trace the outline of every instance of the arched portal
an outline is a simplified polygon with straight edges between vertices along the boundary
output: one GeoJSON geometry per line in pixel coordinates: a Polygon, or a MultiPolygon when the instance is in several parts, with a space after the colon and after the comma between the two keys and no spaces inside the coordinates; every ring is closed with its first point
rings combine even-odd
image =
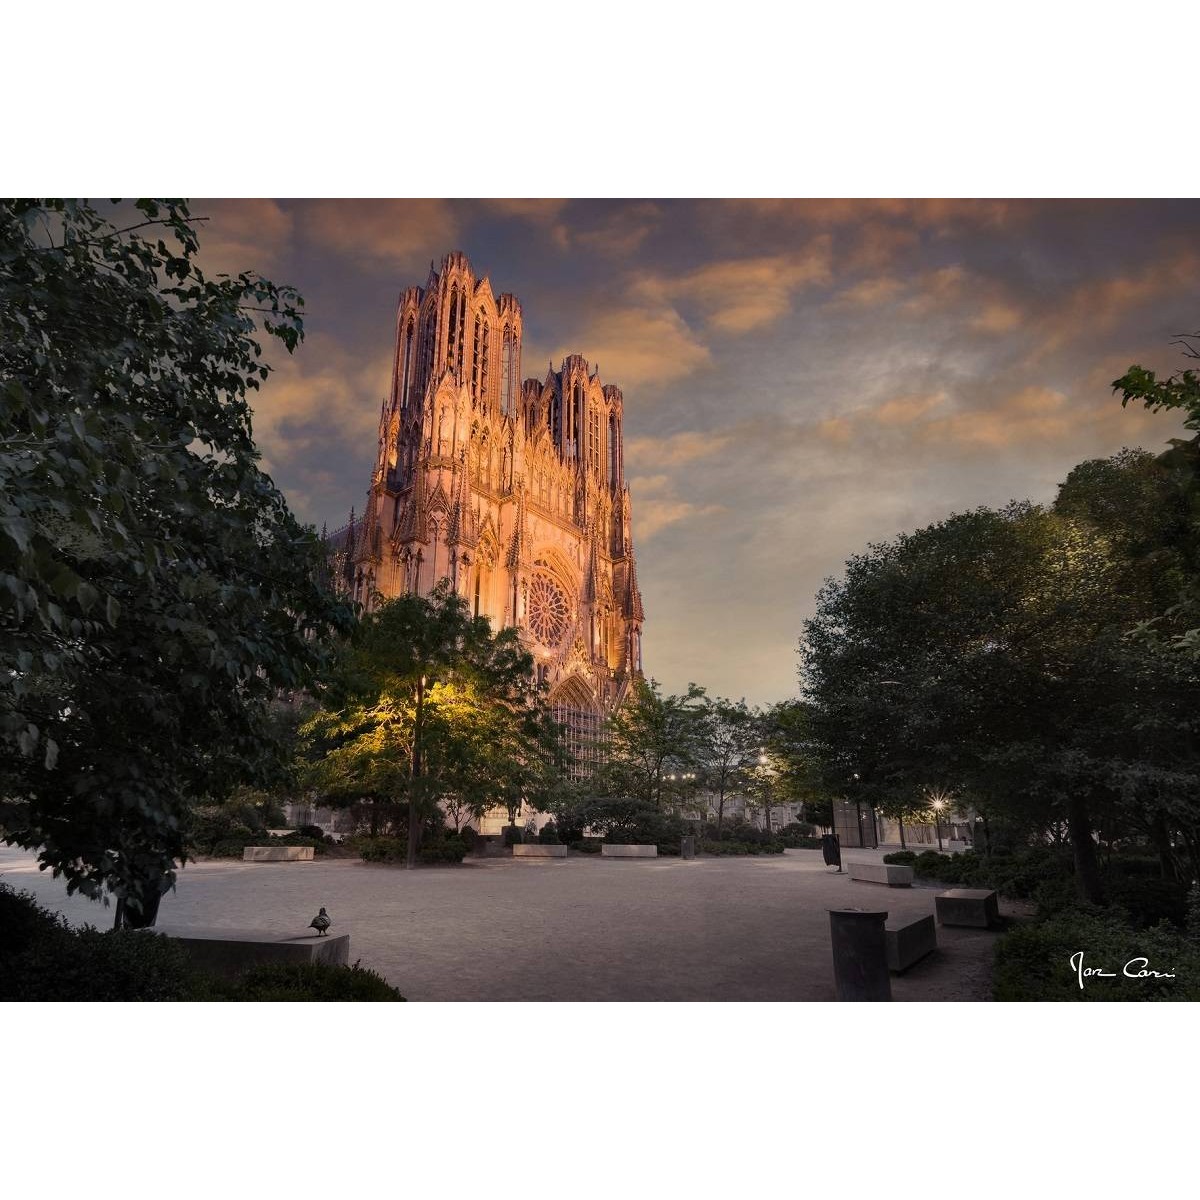
{"type": "Polygon", "coordinates": [[[571,780],[587,779],[604,757],[604,720],[602,708],[593,688],[581,674],[574,673],[556,687],[551,694],[549,701],[554,718],[564,729],[564,741],[567,754],[566,773],[571,780]]]}

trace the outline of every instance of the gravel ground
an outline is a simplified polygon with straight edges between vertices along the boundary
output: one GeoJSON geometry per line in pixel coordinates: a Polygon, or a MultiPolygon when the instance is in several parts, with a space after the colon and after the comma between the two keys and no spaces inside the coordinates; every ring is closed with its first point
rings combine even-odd
{"type": "MultiPolygon", "coordinates": [[[[350,860],[252,864],[215,859],[188,865],[161,907],[162,924],[302,933],[319,906],[326,906],[334,920],[333,932],[351,935],[350,958],[379,971],[413,1001],[833,1001],[829,907],[879,908],[898,916],[932,913],[937,887],[892,888],[852,881],[824,866],[819,851],[790,851],[781,856],[623,861],[576,855],[565,860],[469,859],[460,866],[425,867],[414,871],[350,860]]],[[[892,981],[897,1001],[989,1000],[993,932],[938,927],[939,950],[892,981]]],[[[67,895],[63,884],[38,871],[32,855],[0,846],[0,881],[31,892],[78,924],[111,925],[113,909],[67,895]]],[[[853,851],[848,858],[879,858],[881,853],[853,851]]]]}

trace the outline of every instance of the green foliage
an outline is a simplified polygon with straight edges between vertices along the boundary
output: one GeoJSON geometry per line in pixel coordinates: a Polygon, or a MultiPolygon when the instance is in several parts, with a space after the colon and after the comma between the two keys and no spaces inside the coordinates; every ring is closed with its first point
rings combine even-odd
{"type": "Polygon", "coordinates": [[[715,856],[782,854],[786,848],[778,841],[750,842],[723,838],[719,840],[703,840],[700,845],[702,853],[715,856]]]}
{"type": "Polygon", "coordinates": [[[447,797],[477,816],[499,803],[515,811],[524,800],[536,806],[554,785],[560,749],[543,693],[533,682],[533,665],[514,628],[493,632],[487,618],[472,618],[465,601],[443,580],[428,598],[410,594],[383,601],[362,619],[322,699],[322,708],[303,728],[309,768],[306,781],[330,801],[350,803],[369,797],[408,806],[409,866],[416,861],[422,821],[440,814],[439,803],[447,797]]]}
{"type": "Polygon", "coordinates": [[[360,855],[364,862],[381,863],[390,863],[405,862],[407,858],[407,838],[382,837],[362,837],[353,839],[351,845],[360,855]]]}
{"type": "Polygon", "coordinates": [[[1076,907],[1041,921],[1021,926],[997,940],[993,978],[994,999],[1006,1001],[1101,1001],[1200,1000],[1200,947],[1165,924],[1140,930],[1126,923],[1117,912],[1076,907]],[[1115,972],[1116,978],[1087,978],[1080,990],[1077,967],[1071,963],[1072,956],[1083,952],[1083,966],[1115,972]],[[1146,968],[1174,974],[1174,979],[1128,978],[1123,973],[1128,962],[1133,972],[1146,968]]]}
{"type": "Polygon", "coordinates": [[[40,860],[86,896],[116,893],[132,917],[153,907],[187,854],[184,829],[188,796],[222,794],[241,782],[267,787],[281,771],[281,750],[271,731],[271,706],[278,691],[306,688],[324,661],[330,634],[348,624],[349,611],[322,586],[323,552],[314,533],[298,525],[277,488],[261,470],[251,431],[250,397],[269,376],[256,321],[291,353],[303,336],[300,296],[251,274],[207,279],[194,264],[198,238],[181,201],[140,201],[134,224],[120,230],[85,202],[0,202],[0,581],[0,792],[5,841],[37,849],[40,860]]]}
{"type": "Polygon", "coordinates": [[[690,683],[685,695],[663,695],[657,681],[636,679],[626,700],[610,719],[608,731],[607,761],[594,774],[591,784],[592,791],[610,797],[631,798],[644,808],[659,808],[678,796],[667,777],[671,774],[680,775],[695,765],[703,731],[704,689],[690,683]]]}
{"type": "Polygon", "coordinates": [[[538,842],[542,844],[560,844],[559,832],[555,823],[552,821],[544,825],[538,832],[538,842]]]}
{"type": "Polygon", "coordinates": [[[602,854],[603,839],[593,838],[583,838],[570,843],[570,848],[575,851],[585,854],[602,854]]]}
{"type": "Polygon", "coordinates": [[[86,1001],[185,1000],[194,998],[197,986],[184,951],[168,939],[146,931],[125,930],[100,932],[89,926],[73,931],[63,918],[41,907],[30,894],[16,892],[0,883],[0,926],[5,931],[0,941],[0,1000],[45,1001],[86,1001]]]}
{"type": "Polygon", "coordinates": [[[524,839],[523,829],[516,825],[507,825],[502,828],[502,844],[507,847],[523,843],[524,839]]]}
{"type": "Polygon", "coordinates": [[[914,865],[917,856],[914,852],[906,850],[888,853],[883,856],[883,861],[885,864],[914,865]]]}
{"type": "Polygon", "coordinates": [[[429,865],[452,863],[461,863],[467,852],[467,847],[460,837],[451,835],[444,838],[422,842],[417,856],[422,863],[429,865]]]}
{"type": "Polygon", "coordinates": [[[1160,516],[1163,499],[1141,456],[1128,454],[1072,473],[1053,511],[1026,504],[962,514],[870,549],[848,562],[845,578],[826,584],[802,641],[803,677],[813,737],[829,787],[898,815],[925,793],[953,789],[979,811],[1035,839],[1065,828],[1076,859],[1076,883],[1095,901],[1102,893],[1094,835],[1099,826],[1123,835],[1154,836],[1168,850],[1173,842],[1164,827],[1184,829],[1194,869],[1200,840],[1200,669],[1180,656],[1147,653],[1125,636],[1138,621],[1152,618],[1179,572],[1180,552],[1170,544],[1177,518],[1160,516]]]}
{"type": "Polygon", "coordinates": [[[474,827],[467,825],[459,831],[458,836],[462,841],[468,853],[474,852],[480,840],[480,836],[478,832],[474,827]]]}
{"type": "Polygon", "coordinates": [[[240,1002],[398,1002],[406,999],[380,975],[357,962],[351,966],[337,966],[318,963],[258,967],[245,973],[232,983],[214,983],[211,999],[240,1002]]]}
{"type": "Polygon", "coordinates": [[[256,968],[231,981],[210,977],[194,971],[185,950],[171,939],[147,929],[100,932],[89,926],[73,931],[63,918],[38,905],[33,895],[0,885],[0,992],[0,1001],[213,1001],[358,1001],[403,1000],[401,994],[372,970],[321,964],[256,968]]]}
{"type": "Polygon", "coordinates": [[[774,831],[775,838],[788,848],[820,849],[821,844],[820,838],[816,836],[815,826],[807,822],[792,822],[774,831]]]}

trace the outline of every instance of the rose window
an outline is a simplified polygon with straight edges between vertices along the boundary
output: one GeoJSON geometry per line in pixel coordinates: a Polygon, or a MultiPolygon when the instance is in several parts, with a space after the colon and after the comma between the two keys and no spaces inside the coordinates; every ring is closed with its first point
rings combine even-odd
{"type": "Polygon", "coordinates": [[[528,626],[541,645],[548,648],[554,648],[564,639],[569,623],[569,605],[567,597],[560,585],[549,575],[539,573],[533,576],[530,586],[528,604],[528,626]]]}

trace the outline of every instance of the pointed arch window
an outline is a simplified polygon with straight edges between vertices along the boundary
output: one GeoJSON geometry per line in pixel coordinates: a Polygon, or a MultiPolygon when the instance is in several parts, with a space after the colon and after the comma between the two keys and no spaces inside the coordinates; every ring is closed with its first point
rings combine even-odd
{"type": "Polygon", "coordinates": [[[458,290],[456,285],[451,288],[450,295],[448,324],[447,365],[453,371],[457,365],[456,352],[459,333],[459,315],[458,290]]]}
{"type": "Polygon", "coordinates": [[[514,349],[515,351],[515,331],[507,324],[503,327],[502,344],[501,383],[501,400],[502,410],[506,415],[514,411],[514,391],[516,371],[514,349]]]}
{"type": "Polygon", "coordinates": [[[415,337],[415,322],[411,317],[408,322],[404,337],[403,350],[403,362],[401,382],[401,411],[406,410],[409,398],[412,374],[414,366],[412,359],[415,337]]]}

